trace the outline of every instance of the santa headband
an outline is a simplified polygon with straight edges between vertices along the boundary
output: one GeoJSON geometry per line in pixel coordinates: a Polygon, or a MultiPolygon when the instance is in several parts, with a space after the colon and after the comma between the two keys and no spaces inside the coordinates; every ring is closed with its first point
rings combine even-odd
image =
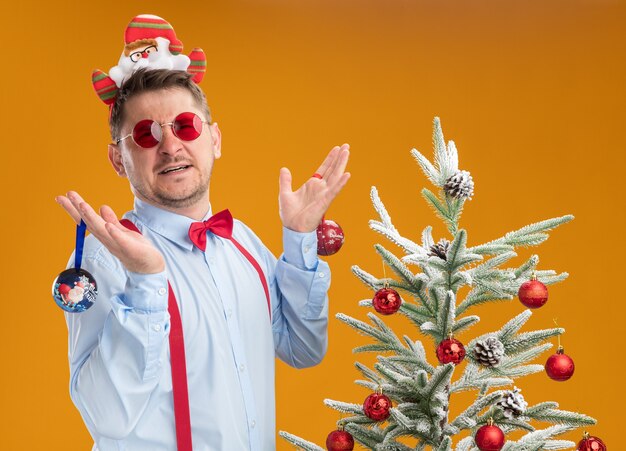
{"type": "Polygon", "coordinates": [[[106,104],[110,106],[114,103],[119,90],[124,82],[137,70],[141,68],[152,69],[184,70],[194,75],[192,79],[196,84],[201,81],[206,71],[206,58],[202,49],[194,48],[188,56],[182,54],[184,44],[177,38],[173,26],[159,16],[143,14],[133,18],[126,28],[124,35],[124,48],[117,65],[111,68],[108,74],[98,69],[94,70],[92,74],[92,83],[99,98],[106,104]]]}

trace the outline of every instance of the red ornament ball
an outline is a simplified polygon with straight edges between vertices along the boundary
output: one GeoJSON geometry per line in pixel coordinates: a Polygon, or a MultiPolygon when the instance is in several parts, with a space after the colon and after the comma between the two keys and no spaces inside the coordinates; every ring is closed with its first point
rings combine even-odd
{"type": "Polygon", "coordinates": [[[402,302],[402,300],[398,292],[392,289],[388,288],[383,288],[377,291],[372,301],[374,307],[377,312],[383,315],[390,315],[398,311],[402,302]]]}
{"type": "Polygon", "coordinates": [[[503,447],[505,443],[505,436],[502,430],[498,426],[492,425],[483,425],[477,432],[475,436],[475,442],[477,447],[482,451],[500,451],[503,447]]]}
{"type": "Polygon", "coordinates": [[[334,254],[339,251],[343,244],[345,239],[343,230],[335,221],[323,219],[317,228],[317,251],[318,255],[326,256],[334,254]]]}
{"type": "Polygon", "coordinates": [[[520,300],[526,307],[534,309],[542,306],[548,301],[548,289],[543,283],[534,278],[523,283],[520,287],[518,293],[518,297],[520,300]]]}
{"type": "Polygon", "coordinates": [[[366,416],[375,421],[385,421],[390,415],[390,409],[392,406],[391,400],[385,395],[381,393],[373,393],[366,398],[363,405],[363,409],[366,416]]]}
{"type": "Polygon", "coordinates": [[[327,450],[332,451],[349,451],[353,450],[354,446],[354,440],[351,434],[346,431],[342,430],[335,430],[330,433],[327,437],[326,442],[326,446],[327,450]]]}
{"type": "Polygon", "coordinates": [[[597,437],[591,436],[586,433],[584,437],[579,443],[577,449],[579,451],[606,451],[607,448],[603,441],[597,437]]]}
{"type": "Polygon", "coordinates": [[[446,364],[451,362],[456,365],[460,363],[464,358],[466,354],[464,346],[460,341],[453,338],[449,338],[442,341],[438,346],[436,351],[438,360],[442,364],[446,364]]]}
{"type": "Polygon", "coordinates": [[[574,361],[564,353],[563,347],[559,347],[556,354],[551,355],[546,362],[545,367],[546,372],[551,379],[558,381],[566,381],[573,375],[575,368],[574,361]]]}

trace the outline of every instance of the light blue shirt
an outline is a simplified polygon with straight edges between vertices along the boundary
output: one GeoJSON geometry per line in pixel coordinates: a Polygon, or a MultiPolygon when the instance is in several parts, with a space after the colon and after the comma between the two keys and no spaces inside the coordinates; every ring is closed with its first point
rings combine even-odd
{"type": "Polygon", "coordinates": [[[135,209],[126,215],[165,257],[166,269],[163,273],[146,275],[128,272],[93,235],[86,238],[82,267],[94,276],[98,285],[98,296],[93,307],[83,313],[66,313],[69,336],[70,394],[99,450],[176,450],[176,445],[168,335],[170,331],[167,280],[171,282],[178,303],[184,329],[191,421],[194,450],[274,450],[275,446],[274,356],[294,367],[301,368],[318,364],[326,353],[328,313],[327,291],[330,284],[330,272],[327,264],[316,257],[316,233],[299,233],[283,228],[284,253],[278,261],[250,229],[238,220],[234,221],[233,235],[254,257],[263,269],[270,290],[272,317],[270,323],[266,297],[258,274],[252,265],[229,241],[208,233],[206,253],[194,247],[188,236],[188,229],[193,220],[155,207],[135,198],[135,209]]]}

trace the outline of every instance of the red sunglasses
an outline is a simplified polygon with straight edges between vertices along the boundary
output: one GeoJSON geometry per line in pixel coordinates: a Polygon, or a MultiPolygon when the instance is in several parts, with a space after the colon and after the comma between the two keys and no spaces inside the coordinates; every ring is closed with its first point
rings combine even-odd
{"type": "Polygon", "coordinates": [[[196,139],[201,135],[203,128],[203,124],[210,122],[204,121],[196,114],[191,112],[185,112],[177,115],[173,122],[164,123],[160,124],[154,120],[146,119],[139,121],[134,127],[132,133],[117,139],[116,144],[132,136],[133,141],[139,146],[146,149],[154,147],[162,140],[163,136],[162,126],[171,126],[174,135],[183,141],[192,141],[196,139]]]}

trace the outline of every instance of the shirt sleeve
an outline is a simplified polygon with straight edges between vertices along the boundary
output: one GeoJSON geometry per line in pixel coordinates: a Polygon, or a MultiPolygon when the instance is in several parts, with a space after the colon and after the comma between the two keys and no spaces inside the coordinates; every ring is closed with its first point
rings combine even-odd
{"type": "Polygon", "coordinates": [[[82,313],[66,313],[69,340],[70,390],[71,397],[89,428],[96,431],[101,436],[121,440],[132,431],[140,418],[158,381],[163,362],[167,360],[167,340],[169,333],[169,315],[167,310],[168,286],[165,272],[154,274],[139,274],[125,271],[121,263],[100,245],[93,249],[93,238],[91,247],[87,245],[82,265],[96,280],[98,293],[94,306],[82,313]]]}
{"type": "Polygon", "coordinates": [[[321,362],[327,350],[328,304],[327,292],[330,286],[331,276],[328,264],[317,257],[317,232],[299,233],[283,227],[283,240],[284,254],[276,261],[274,275],[270,281],[272,296],[272,324],[276,354],[283,361],[293,367],[300,368],[312,366],[321,362]]]}

